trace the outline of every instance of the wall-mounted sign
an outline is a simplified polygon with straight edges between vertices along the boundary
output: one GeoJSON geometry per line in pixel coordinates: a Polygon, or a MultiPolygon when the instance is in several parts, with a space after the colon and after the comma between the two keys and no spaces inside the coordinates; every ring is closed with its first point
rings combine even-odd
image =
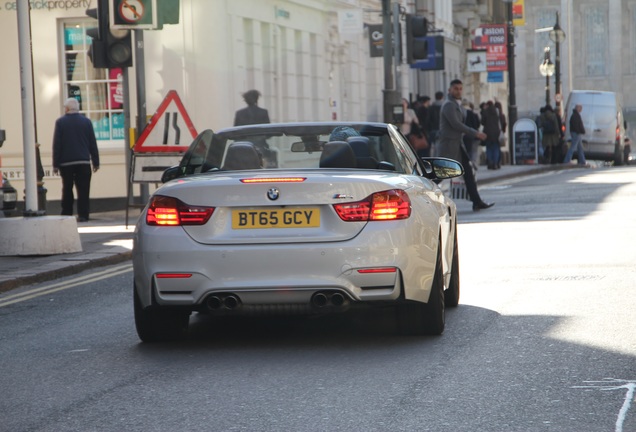
{"type": "Polygon", "coordinates": [[[474,73],[482,72],[486,72],[487,68],[487,62],[486,57],[488,51],[482,50],[473,51],[469,50],[467,53],[467,72],[474,73]]]}
{"type": "Polygon", "coordinates": [[[424,38],[427,42],[428,52],[427,58],[423,60],[419,60],[411,64],[411,68],[426,70],[444,70],[444,36],[428,36],[424,38]]]}
{"type": "Polygon", "coordinates": [[[486,50],[487,71],[504,71],[508,69],[507,61],[508,53],[507,49],[508,37],[507,25],[503,24],[494,24],[492,25],[482,25],[473,31],[472,46],[473,50],[486,50]]]}
{"type": "Polygon", "coordinates": [[[494,83],[503,83],[503,71],[495,71],[493,72],[488,72],[487,77],[487,82],[494,83]]]}
{"type": "Polygon", "coordinates": [[[338,11],[338,30],[340,34],[359,34],[363,32],[363,27],[362,10],[358,9],[350,9],[338,11]]]}
{"type": "Polygon", "coordinates": [[[513,4],[513,26],[525,26],[525,5],[524,0],[515,0],[513,4]]]}
{"type": "Polygon", "coordinates": [[[369,34],[369,47],[370,57],[383,57],[383,24],[373,24],[367,26],[369,34]]]}

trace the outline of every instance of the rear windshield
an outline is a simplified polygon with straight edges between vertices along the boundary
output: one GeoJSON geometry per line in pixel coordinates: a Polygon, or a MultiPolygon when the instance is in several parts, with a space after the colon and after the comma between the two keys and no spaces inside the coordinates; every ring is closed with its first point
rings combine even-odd
{"type": "Polygon", "coordinates": [[[276,126],[267,127],[261,126],[231,129],[217,133],[206,131],[199,135],[186,154],[181,164],[182,171],[185,175],[204,172],[250,169],[277,169],[349,168],[390,170],[402,173],[411,172],[414,163],[413,154],[407,150],[408,145],[398,136],[391,136],[386,126],[367,125],[347,127],[342,134],[335,130],[334,125],[276,126]],[[340,142],[335,147],[350,146],[353,153],[351,161],[346,163],[338,153],[338,160],[329,162],[328,153],[334,150],[334,141],[340,142]]]}

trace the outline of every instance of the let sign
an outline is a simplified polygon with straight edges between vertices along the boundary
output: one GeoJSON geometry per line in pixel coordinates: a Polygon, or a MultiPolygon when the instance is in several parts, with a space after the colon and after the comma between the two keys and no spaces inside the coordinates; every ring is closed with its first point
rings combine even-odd
{"type": "Polygon", "coordinates": [[[157,0],[110,0],[109,5],[110,27],[117,29],[153,29],[157,28],[157,0]]]}

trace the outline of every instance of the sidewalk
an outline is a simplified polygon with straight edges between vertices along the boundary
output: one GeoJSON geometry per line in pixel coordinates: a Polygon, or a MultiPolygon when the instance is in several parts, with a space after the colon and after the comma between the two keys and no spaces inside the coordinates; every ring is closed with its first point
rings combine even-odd
{"type": "Polygon", "coordinates": [[[52,255],[34,256],[0,256],[0,293],[25,285],[51,280],[78,273],[89,268],[114,264],[131,259],[134,227],[140,212],[140,209],[130,209],[128,219],[129,227],[125,227],[126,219],[125,210],[91,214],[91,219],[85,223],[77,223],[82,247],[82,252],[52,255]]]}
{"type": "MultiPolygon", "coordinates": [[[[78,273],[93,267],[103,266],[130,260],[132,251],[132,241],[134,229],[140,210],[133,208],[129,210],[128,229],[125,225],[126,221],[125,210],[91,214],[91,220],[86,223],[78,223],[78,229],[83,251],[76,253],[42,256],[20,256],[0,257],[0,293],[25,285],[42,282],[78,273]]],[[[482,185],[506,179],[545,172],[572,168],[572,165],[520,165],[516,166],[506,165],[497,170],[487,170],[485,166],[480,167],[476,174],[478,185],[482,185]]]]}

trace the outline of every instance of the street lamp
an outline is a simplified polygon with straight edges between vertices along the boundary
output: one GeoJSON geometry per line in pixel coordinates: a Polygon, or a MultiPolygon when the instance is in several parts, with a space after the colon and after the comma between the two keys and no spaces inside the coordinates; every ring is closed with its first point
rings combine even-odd
{"type": "MultiPolygon", "coordinates": [[[[502,0],[502,2],[506,3],[506,8],[508,35],[508,55],[507,59],[508,67],[508,84],[509,88],[508,99],[508,130],[509,138],[508,142],[510,155],[514,155],[514,126],[517,120],[516,91],[515,64],[515,32],[513,16],[513,0],[502,0]]],[[[514,158],[511,158],[511,164],[514,164],[514,158]]]]}
{"type": "Polygon", "coordinates": [[[546,78],[545,92],[546,106],[550,103],[549,79],[555,72],[555,66],[552,62],[550,58],[550,47],[544,47],[544,61],[540,64],[539,68],[541,75],[546,78]]]}
{"type": "Polygon", "coordinates": [[[561,92],[560,60],[560,44],[564,41],[566,36],[564,32],[561,28],[559,24],[559,12],[556,12],[556,22],[553,28],[549,33],[549,37],[555,44],[556,53],[555,62],[555,89],[556,109],[559,116],[562,115],[561,110],[561,101],[562,97],[561,92]]]}

